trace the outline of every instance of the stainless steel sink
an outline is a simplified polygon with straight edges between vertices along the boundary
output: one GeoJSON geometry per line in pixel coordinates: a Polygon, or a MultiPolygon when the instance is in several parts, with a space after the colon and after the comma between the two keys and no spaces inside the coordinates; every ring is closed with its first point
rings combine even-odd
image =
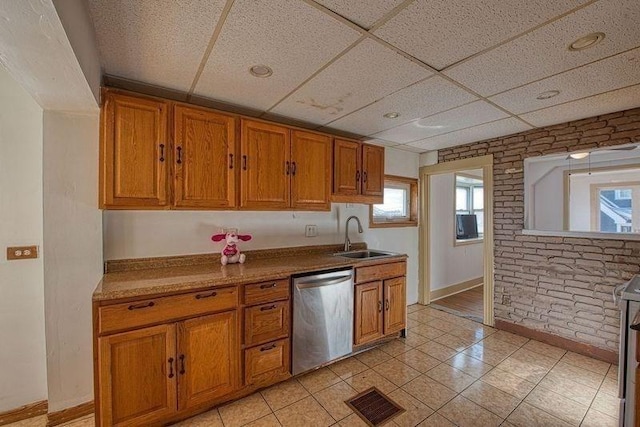
{"type": "Polygon", "coordinates": [[[339,252],[332,255],[337,256],[355,259],[368,259],[389,257],[397,255],[397,254],[390,252],[381,251],[375,250],[356,250],[358,251],[339,252]]]}

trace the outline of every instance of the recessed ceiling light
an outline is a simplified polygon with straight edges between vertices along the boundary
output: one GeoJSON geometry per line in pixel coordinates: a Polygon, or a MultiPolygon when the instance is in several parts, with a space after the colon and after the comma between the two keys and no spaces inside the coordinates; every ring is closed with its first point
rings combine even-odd
{"type": "Polygon", "coordinates": [[[399,117],[400,115],[400,113],[396,112],[390,112],[383,115],[383,117],[390,119],[394,119],[399,117]]]}
{"type": "Polygon", "coordinates": [[[543,92],[539,94],[536,98],[536,99],[540,100],[544,100],[552,98],[560,94],[560,91],[558,90],[551,90],[549,91],[543,92]]]}
{"type": "Polygon", "coordinates": [[[568,46],[569,51],[578,51],[586,49],[594,46],[600,42],[605,38],[605,34],[601,32],[595,32],[582,37],[576,40],[568,46]]]}
{"type": "Polygon", "coordinates": [[[587,152],[581,152],[579,153],[575,153],[569,154],[569,158],[570,156],[573,160],[574,159],[578,160],[586,158],[591,153],[587,152]]]}
{"type": "Polygon", "coordinates": [[[273,74],[273,70],[269,67],[265,65],[253,65],[249,70],[252,75],[256,77],[260,77],[262,78],[269,77],[273,74]]]}

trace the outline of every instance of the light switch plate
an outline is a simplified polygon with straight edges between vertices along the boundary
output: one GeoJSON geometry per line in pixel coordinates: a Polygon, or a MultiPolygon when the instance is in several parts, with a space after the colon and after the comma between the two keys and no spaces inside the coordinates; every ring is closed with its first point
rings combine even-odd
{"type": "Polygon", "coordinates": [[[38,257],[38,246],[25,246],[11,247],[7,247],[7,260],[30,259],[34,259],[38,257]]]}
{"type": "Polygon", "coordinates": [[[315,225],[306,225],[305,230],[305,236],[308,237],[316,237],[318,233],[317,230],[317,226],[315,225]]]}

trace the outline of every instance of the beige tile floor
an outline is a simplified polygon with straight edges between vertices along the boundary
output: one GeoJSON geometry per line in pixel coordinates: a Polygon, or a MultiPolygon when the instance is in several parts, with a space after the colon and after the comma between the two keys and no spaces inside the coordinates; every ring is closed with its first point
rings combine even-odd
{"type": "MultiPolygon", "coordinates": [[[[617,366],[488,327],[429,307],[413,305],[408,308],[408,338],[394,341],[300,377],[285,382],[182,422],[176,426],[282,426],[303,427],[326,426],[366,426],[343,402],[363,390],[375,385],[406,409],[405,413],[389,422],[388,426],[473,427],[505,426],[530,427],[574,426],[597,427],[617,426],[617,366]]],[[[11,425],[15,427],[44,427],[43,416],[11,425]]],[[[93,426],[93,417],[87,417],[66,425],[72,427],[93,426]]]]}

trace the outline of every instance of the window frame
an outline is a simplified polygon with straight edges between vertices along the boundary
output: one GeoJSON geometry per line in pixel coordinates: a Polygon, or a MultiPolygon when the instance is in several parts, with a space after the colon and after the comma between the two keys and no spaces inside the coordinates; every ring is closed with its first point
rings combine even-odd
{"type": "Polygon", "coordinates": [[[454,187],[453,191],[454,195],[453,206],[453,236],[454,246],[482,243],[484,240],[484,226],[482,234],[479,232],[477,238],[469,239],[458,239],[456,231],[456,215],[460,212],[467,212],[470,214],[475,214],[475,212],[483,212],[483,226],[484,224],[484,215],[485,211],[484,206],[484,177],[480,178],[476,176],[470,175],[463,173],[456,172],[454,175],[454,187]],[[470,209],[458,211],[457,207],[457,188],[467,188],[467,207],[470,209]],[[474,188],[483,188],[483,209],[474,209],[473,203],[474,199],[474,188]],[[458,176],[476,179],[477,180],[482,180],[482,185],[475,185],[471,184],[465,185],[458,185],[457,178],[458,176]]]}
{"type": "Polygon", "coordinates": [[[380,218],[373,215],[374,204],[369,204],[369,228],[412,227],[416,227],[418,224],[418,179],[392,175],[385,175],[384,178],[383,195],[384,193],[384,188],[388,184],[402,185],[404,186],[409,185],[408,203],[408,211],[409,215],[408,219],[404,218],[397,220],[380,218]]]}
{"type": "MultiPolygon", "coordinates": [[[[613,189],[614,190],[622,188],[632,190],[632,197],[625,200],[631,200],[632,202],[636,200],[640,201],[640,181],[625,181],[627,182],[609,183],[601,183],[591,184],[590,187],[591,232],[605,233],[599,230],[601,218],[599,196],[601,190],[613,189]]],[[[633,228],[640,228],[640,218],[632,214],[632,230],[629,232],[619,231],[606,233],[610,233],[623,235],[626,233],[633,233],[633,228]]]]}

